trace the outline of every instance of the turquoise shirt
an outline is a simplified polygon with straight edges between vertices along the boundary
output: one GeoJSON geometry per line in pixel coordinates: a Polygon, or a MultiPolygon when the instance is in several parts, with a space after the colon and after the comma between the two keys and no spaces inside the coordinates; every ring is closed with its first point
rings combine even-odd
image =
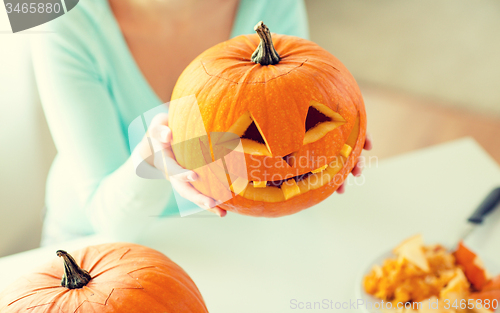
{"type": "MultiPolygon", "coordinates": [[[[131,154],[135,147],[129,146],[128,126],[138,116],[162,103],[145,79],[131,54],[107,1],[103,0],[84,0],[68,13],[47,24],[47,28],[54,33],[34,37],[32,41],[32,52],[36,78],[44,110],[58,153],[53,163],[47,180],[46,207],[42,244],[54,243],[96,233],[102,233],[118,240],[134,241],[144,228],[157,216],[179,215],[168,180],[149,180],[136,176],[131,154]]],[[[240,0],[231,36],[254,33],[253,26],[262,19],[273,32],[308,38],[308,30],[305,6],[302,0],[240,0]]]]}

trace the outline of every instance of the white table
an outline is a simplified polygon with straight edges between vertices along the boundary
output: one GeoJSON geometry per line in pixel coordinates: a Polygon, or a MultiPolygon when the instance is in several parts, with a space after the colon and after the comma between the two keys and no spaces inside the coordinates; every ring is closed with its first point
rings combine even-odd
{"type": "MultiPolygon", "coordinates": [[[[427,243],[452,244],[463,229],[467,217],[493,187],[500,185],[500,168],[473,140],[467,138],[381,161],[363,172],[367,182],[361,186],[350,186],[345,195],[335,195],[313,208],[292,216],[276,219],[252,218],[230,214],[225,218],[180,218],[160,220],[145,236],[142,243],[164,252],[187,271],[199,287],[211,312],[250,313],[304,311],[291,309],[291,299],[304,302],[327,299],[344,302],[355,298],[355,289],[360,273],[373,258],[413,234],[422,233],[427,243]]],[[[71,250],[87,245],[101,242],[106,239],[95,236],[52,247],[33,250],[0,259],[0,289],[30,268],[54,257],[56,248],[71,250]]],[[[500,263],[500,209],[467,239],[467,243],[483,257],[500,263]]]]}

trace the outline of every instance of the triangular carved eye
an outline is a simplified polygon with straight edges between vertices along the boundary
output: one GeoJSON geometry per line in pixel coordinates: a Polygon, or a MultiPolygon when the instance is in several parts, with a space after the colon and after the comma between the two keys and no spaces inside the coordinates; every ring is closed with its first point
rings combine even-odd
{"type": "MultiPolygon", "coordinates": [[[[241,116],[238,119],[230,128],[227,132],[232,133],[238,135],[241,139],[241,143],[243,147],[244,152],[248,154],[262,155],[271,156],[270,150],[263,135],[258,126],[251,116],[250,112],[246,112],[241,116]]],[[[222,138],[222,143],[224,140],[222,138]]]]}
{"type": "Polygon", "coordinates": [[[241,139],[248,139],[265,145],[265,141],[256,125],[254,121],[248,127],[245,131],[243,135],[242,134],[241,139]]]}
{"type": "Polygon", "coordinates": [[[346,120],[338,113],[334,111],[325,105],[315,101],[311,101],[306,118],[305,124],[305,128],[306,132],[305,134],[303,143],[304,145],[318,140],[325,136],[330,131],[346,123],[346,120]]]}
{"type": "Polygon", "coordinates": [[[306,132],[313,128],[317,125],[324,122],[330,122],[332,118],[330,118],[319,111],[314,107],[310,106],[308,110],[308,111],[305,124],[306,132]]]}

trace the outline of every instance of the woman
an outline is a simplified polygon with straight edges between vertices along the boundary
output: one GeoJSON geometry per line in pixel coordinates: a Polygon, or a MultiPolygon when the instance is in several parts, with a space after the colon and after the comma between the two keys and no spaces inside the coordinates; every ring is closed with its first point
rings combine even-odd
{"type": "MultiPolygon", "coordinates": [[[[178,214],[172,195],[172,186],[184,197],[222,217],[227,212],[215,206],[214,200],[198,193],[188,182],[197,178],[195,172],[188,172],[172,181],[142,179],[135,174],[136,159],[145,158],[150,151],[146,139],[133,148],[128,145],[127,127],[134,119],[150,109],[168,101],[177,78],[190,61],[207,48],[235,36],[253,32],[253,25],[263,19],[273,32],[308,38],[306,15],[303,0],[87,0],[80,2],[73,10],[47,25],[55,33],[35,38],[33,44],[33,57],[36,77],[45,113],[58,152],[48,177],[46,197],[47,208],[41,244],[53,243],[95,233],[100,233],[122,240],[134,240],[155,216],[166,216],[178,214]]],[[[167,147],[171,138],[165,115],[158,115],[149,127],[156,143],[167,147]]],[[[154,161],[147,159],[148,163],[154,166],[154,161]]],[[[360,169],[356,168],[354,173],[359,175],[360,169]]]]}

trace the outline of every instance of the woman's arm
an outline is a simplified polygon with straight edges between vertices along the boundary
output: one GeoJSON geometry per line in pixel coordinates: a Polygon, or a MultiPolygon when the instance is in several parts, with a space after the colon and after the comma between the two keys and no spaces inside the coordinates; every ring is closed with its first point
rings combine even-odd
{"type": "Polygon", "coordinates": [[[95,231],[122,240],[134,240],[154,217],[160,214],[165,207],[170,195],[170,184],[165,180],[154,180],[142,179],[135,174],[135,169],[124,134],[128,125],[122,125],[108,88],[106,77],[100,73],[97,63],[85,44],[86,36],[92,36],[92,32],[71,34],[71,29],[57,28],[55,33],[36,36],[32,43],[35,73],[44,110],[60,159],[77,175],[67,178],[76,188],[78,207],[68,207],[67,210],[81,210],[90,220],[95,231]],[[73,36],[84,36],[77,39],[73,36]]]}

